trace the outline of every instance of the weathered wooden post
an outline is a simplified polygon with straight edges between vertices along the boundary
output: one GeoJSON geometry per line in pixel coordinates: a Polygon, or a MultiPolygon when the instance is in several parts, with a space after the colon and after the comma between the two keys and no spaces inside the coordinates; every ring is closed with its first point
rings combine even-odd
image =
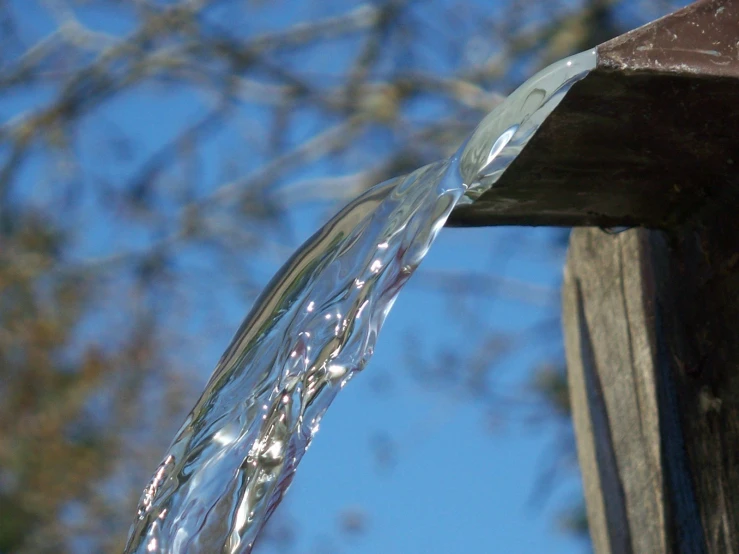
{"type": "Polygon", "coordinates": [[[703,0],[667,17],[599,46],[597,68],[575,85],[494,188],[475,203],[456,210],[452,222],[459,225],[536,224],[586,226],[632,225],[640,227],[615,235],[593,227],[573,230],[563,289],[563,317],[572,406],[592,537],[597,554],[739,553],[739,0],[703,0]]]}

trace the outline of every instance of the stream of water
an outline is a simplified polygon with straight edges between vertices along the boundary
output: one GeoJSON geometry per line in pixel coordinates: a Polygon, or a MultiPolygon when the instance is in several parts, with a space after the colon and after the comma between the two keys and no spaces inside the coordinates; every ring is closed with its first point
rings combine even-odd
{"type": "Polygon", "coordinates": [[[195,554],[200,553],[249,553],[268,518],[279,503],[333,398],[370,359],[381,327],[400,289],[419,265],[456,203],[472,201],[493,186],[569,89],[595,66],[595,54],[592,50],[558,62],[534,76],[491,112],[451,158],[421,168],[408,175],[377,185],[342,209],[292,256],[264,290],[223,355],[202,394],[185,421],[141,497],[125,553],[195,554]]]}

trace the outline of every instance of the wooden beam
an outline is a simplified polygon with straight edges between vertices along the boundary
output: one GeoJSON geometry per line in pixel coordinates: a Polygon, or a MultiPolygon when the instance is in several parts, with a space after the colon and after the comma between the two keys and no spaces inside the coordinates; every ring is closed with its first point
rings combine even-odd
{"type": "Polygon", "coordinates": [[[471,204],[457,206],[448,221],[451,226],[524,225],[671,227],[693,219],[706,205],[734,198],[737,187],[739,108],[739,0],[703,0],[597,47],[597,67],[573,86],[491,190],[471,204]]]}
{"type": "Polygon", "coordinates": [[[563,290],[563,315],[572,406],[591,533],[597,554],[739,553],[739,311],[739,223],[733,213],[714,213],[698,226],[673,232],[633,230],[614,236],[592,228],[573,231],[563,290]]]}

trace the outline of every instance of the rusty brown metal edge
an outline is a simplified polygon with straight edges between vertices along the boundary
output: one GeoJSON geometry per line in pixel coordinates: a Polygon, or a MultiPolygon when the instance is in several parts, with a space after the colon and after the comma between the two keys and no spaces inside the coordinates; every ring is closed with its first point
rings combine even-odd
{"type": "Polygon", "coordinates": [[[739,195],[735,164],[739,164],[739,87],[739,0],[703,0],[598,46],[596,68],[572,88],[493,188],[472,204],[459,206],[451,215],[448,226],[518,225],[671,227],[705,215],[718,204],[734,203],[739,195]]]}

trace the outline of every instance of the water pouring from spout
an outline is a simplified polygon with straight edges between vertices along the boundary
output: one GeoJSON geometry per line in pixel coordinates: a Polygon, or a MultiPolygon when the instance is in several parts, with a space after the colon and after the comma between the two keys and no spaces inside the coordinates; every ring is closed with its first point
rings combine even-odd
{"type": "Polygon", "coordinates": [[[421,262],[456,203],[472,201],[491,188],[573,84],[595,66],[595,53],[590,51],[562,61],[535,75],[485,118],[473,134],[451,158],[421,168],[408,175],[377,185],[349,204],[316,233],[289,260],[266,287],[219,362],[204,391],[184,423],[141,498],[125,553],[250,553],[261,530],[283,496],[332,399],[372,356],[377,335],[398,293],[421,262]]]}

